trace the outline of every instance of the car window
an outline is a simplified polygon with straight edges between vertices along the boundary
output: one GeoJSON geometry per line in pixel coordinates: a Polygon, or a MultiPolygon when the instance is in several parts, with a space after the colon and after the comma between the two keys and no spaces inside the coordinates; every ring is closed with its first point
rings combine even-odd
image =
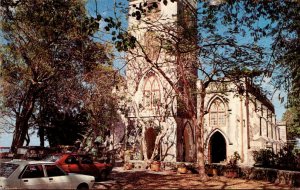
{"type": "Polygon", "coordinates": [[[47,174],[48,177],[63,176],[68,175],[58,167],[55,165],[45,165],[46,170],[47,174]]]}
{"type": "Polygon", "coordinates": [[[93,162],[92,158],[88,157],[82,157],[81,159],[81,163],[84,164],[92,164],[93,162]]]}
{"type": "Polygon", "coordinates": [[[1,163],[0,166],[0,177],[4,177],[8,178],[18,167],[20,165],[16,164],[6,163],[1,163]]]}
{"type": "Polygon", "coordinates": [[[55,162],[61,158],[61,155],[50,155],[48,156],[43,160],[51,162],[55,162]]]}
{"type": "Polygon", "coordinates": [[[44,174],[42,165],[27,165],[25,168],[25,169],[22,175],[21,174],[21,178],[37,178],[44,177],[44,174]]]}
{"type": "Polygon", "coordinates": [[[79,163],[78,158],[74,156],[69,156],[65,161],[66,164],[75,164],[79,163]]]}

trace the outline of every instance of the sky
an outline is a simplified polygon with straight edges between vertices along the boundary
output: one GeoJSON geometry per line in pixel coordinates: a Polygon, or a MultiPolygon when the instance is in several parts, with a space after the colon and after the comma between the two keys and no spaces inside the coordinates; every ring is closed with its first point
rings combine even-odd
{"type": "MultiPolygon", "coordinates": [[[[112,9],[113,5],[116,4],[121,3],[126,6],[128,5],[128,1],[126,0],[88,0],[86,6],[88,12],[91,16],[95,16],[97,14],[101,14],[103,17],[108,16],[114,16],[114,12],[112,9]]],[[[283,113],[285,112],[284,103],[281,103],[278,98],[278,94],[284,92],[276,92],[274,96],[273,95],[272,103],[274,104],[275,110],[277,116],[277,120],[281,120],[283,113]]],[[[12,139],[12,134],[4,133],[0,133],[0,146],[10,146],[12,139]]],[[[97,35],[101,36],[102,42],[99,38],[94,40],[98,40],[103,43],[108,40],[109,41],[111,37],[110,35],[104,32],[105,33],[100,33],[97,35]]],[[[39,145],[39,140],[35,132],[31,137],[31,141],[30,145],[39,145]]],[[[270,88],[272,87],[268,84],[268,80],[262,84],[266,88],[270,88]]],[[[123,21],[122,23],[124,24],[124,28],[126,28],[126,18],[122,17],[123,18],[119,18],[123,21]]],[[[104,21],[100,23],[100,28],[102,28],[106,25],[104,21]]],[[[118,16],[122,15],[122,13],[118,13],[118,9],[115,14],[118,16]]],[[[121,65],[117,60],[114,65],[121,65]]],[[[3,42],[3,38],[2,41],[0,35],[0,40],[3,42]]]]}

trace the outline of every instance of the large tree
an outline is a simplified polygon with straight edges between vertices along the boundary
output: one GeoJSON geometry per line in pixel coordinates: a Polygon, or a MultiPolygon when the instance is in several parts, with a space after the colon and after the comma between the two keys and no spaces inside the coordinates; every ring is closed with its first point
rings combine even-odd
{"type": "Polygon", "coordinates": [[[283,73],[277,78],[279,82],[276,84],[280,84],[281,81],[284,81],[285,86],[284,86],[287,91],[288,97],[287,107],[288,109],[284,116],[283,120],[285,120],[287,124],[287,128],[288,138],[291,139],[300,138],[300,96],[299,98],[300,90],[300,51],[300,5],[299,1],[291,2],[286,1],[276,5],[277,10],[280,14],[277,18],[280,25],[278,32],[278,40],[276,40],[274,46],[276,54],[276,60],[279,64],[279,67],[283,69],[283,73]]]}
{"type": "MultiPolygon", "coordinates": [[[[258,39],[265,37],[269,38],[271,42],[269,47],[265,48],[269,50],[270,56],[269,62],[270,72],[273,77],[273,84],[276,89],[285,91],[288,98],[286,105],[288,109],[283,118],[287,123],[288,134],[289,138],[300,137],[300,133],[298,129],[300,126],[299,117],[300,119],[300,108],[299,110],[300,102],[299,96],[300,90],[299,76],[300,66],[300,56],[299,52],[300,48],[300,42],[299,38],[300,32],[300,5],[299,1],[287,1],[283,0],[275,1],[267,1],[263,0],[254,3],[250,1],[245,3],[248,8],[244,10],[248,14],[248,18],[244,16],[240,23],[250,27],[253,16],[261,20],[260,26],[253,31],[253,35],[256,35],[258,39]]],[[[279,98],[283,101],[282,94],[279,98]]]]}
{"type": "MultiPolygon", "coordinates": [[[[87,89],[87,76],[102,64],[109,63],[104,47],[98,43],[92,41],[91,36],[98,27],[97,20],[87,17],[84,3],[81,1],[62,1],[58,0],[36,1],[15,1],[5,0],[1,2],[1,29],[4,38],[3,51],[1,51],[1,57],[3,61],[1,66],[3,82],[3,107],[5,112],[14,122],[14,132],[13,141],[11,147],[14,152],[17,147],[22,146],[31,125],[40,126],[55,126],[55,122],[66,116],[75,119],[84,108],[87,89]]],[[[84,119],[80,118],[78,123],[84,119]]]]}

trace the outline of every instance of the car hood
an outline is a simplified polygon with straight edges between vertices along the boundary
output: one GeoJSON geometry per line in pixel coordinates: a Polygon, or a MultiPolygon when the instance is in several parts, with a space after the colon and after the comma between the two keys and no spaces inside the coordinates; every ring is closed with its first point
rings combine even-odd
{"type": "Polygon", "coordinates": [[[5,177],[0,177],[0,189],[4,189],[7,185],[7,178],[5,177]]]}
{"type": "Polygon", "coordinates": [[[5,181],[8,179],[5,177],[0,177],[0,182],[5,181]]]}
{"type": "Polygon", "coordinates": [[[95,177],[90,175],[81,174],[75,173],[69,173],[68,175],[73,177],[76,178],[80,179],[81,178],[87,180],[95,180],[95,177]]]}

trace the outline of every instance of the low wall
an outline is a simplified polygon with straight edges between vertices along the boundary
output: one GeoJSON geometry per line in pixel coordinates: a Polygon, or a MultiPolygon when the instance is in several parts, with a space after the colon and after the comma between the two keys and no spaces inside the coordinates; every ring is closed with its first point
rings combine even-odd
{"type": "MultiPolygon", "coordinates": [[[[288,185],[292,187],[300,187],[300,172],[298,171],[293,171],[283,170],[268,168],[253,167],[245,166],[239,166],[239,177],[245,179],[262,180],[277,184],[288,185]]],[[[214,164],[209,167],[217,168],[218,172],[219,175],[223,175],[226,168],[226,166],[224,165],[218,164],[214,164]]]]}
{"type": "Polygon", "coordinates": [[[269,168],[247,167],[246,167],[242,166],[240,172],[240,177],[246,179],[262,180],[271,182],[277,184],[282,184],[291,186],[296,187],[300,187],[300,173],[299,171],[295,171],[281,170],[269,168]]]}

